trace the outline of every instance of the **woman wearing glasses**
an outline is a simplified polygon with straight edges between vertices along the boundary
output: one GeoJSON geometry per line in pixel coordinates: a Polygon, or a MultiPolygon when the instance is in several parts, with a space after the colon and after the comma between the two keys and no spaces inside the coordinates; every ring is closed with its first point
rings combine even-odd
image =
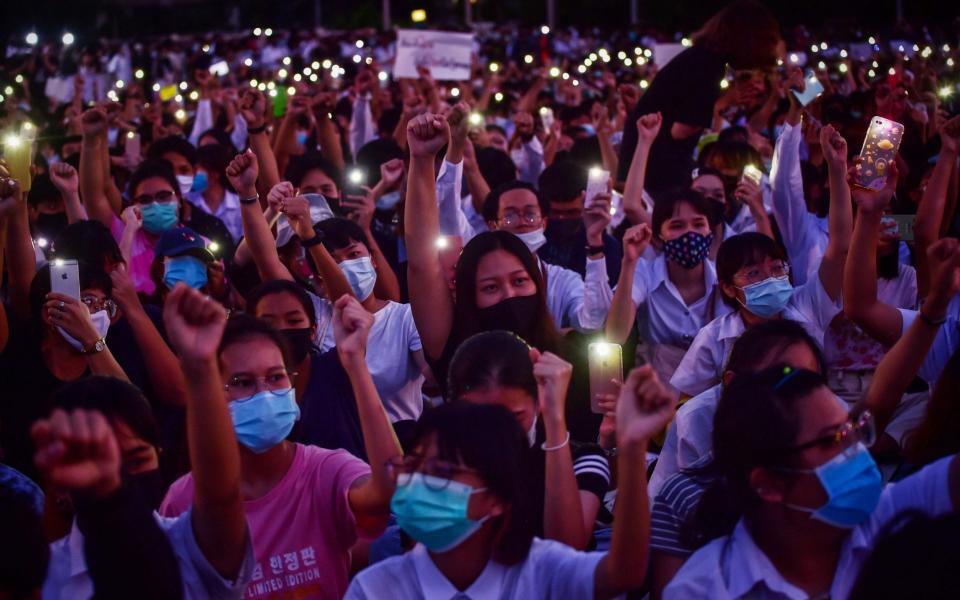
{"type": "MultiPolygon", "coordinates": [[[[353,297],[343,296],[335,305],[334,325],[339,357],[349,374],[371,467],[344,451],[298,444],[286,440],[300,415],[293,378],[280,334],[269,324],[249,316],[236,316],[226,327],[218,353],[223,390],[240,448],[241,474],[240,491],[254,544],[255,566],[245,597],[249,599],[281,596],[340,599],[346,589],[351,547],[358,538],[380,535],[389,516],[389,503],[394,487],[386,472],[386,462],[402,454],[365,363],[367,336],[374,319],[353,297]]],[[[189,508],[194,494],[194,480],[189,474],[172,485],[159,512],[174,517],[189,508]]]]}
{"type": "Polygon", "coordinates": [[[870,412],[848,413],[845,404],[832,393],[819,373],[777,365],[757,374],[738,376],[724,391],[715,417],[714,457],[721,480],[703,496],[698,511],[710,510],[711,518],[700,521],[712,527],[700,530],[706,540],[721,535],[693,554],[666,589],[663,598],[846,598],[882,527],[906,511],[919,511],[934,516],[955,511],[960,503],[960,463],[954,455],[936,462],[918,473],[884,489],[880,472],[868,449],[877,437],[870,412]]]}
{"type": "Polygon", "coordinates": [[[632,371],[623,386],[617,406],[616,432],[619,455],[619,484],[611,549],[608,553],[581,553],[560,543],[533,538],[530,496],[523,458],[529,446],[521,425],[505,407],[456,402],[425,413],[420,422],[413,452],[402,460],[391,461],[390,470],[398,484],[390,505],[400,526],[419,543],[410,553],[383,561],[358,574],[345,595],[347,599],[412,598],[612,598],[641,585],[646,576],[649,518],[645,485],[645,458],[648,441],[671,417],[675,403],[649,366],[632,371]]]}

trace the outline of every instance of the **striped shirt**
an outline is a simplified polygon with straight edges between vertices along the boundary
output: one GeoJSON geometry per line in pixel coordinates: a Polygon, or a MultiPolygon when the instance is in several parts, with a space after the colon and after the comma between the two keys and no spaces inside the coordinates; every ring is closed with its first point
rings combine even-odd
{"type": "Polygon", "coordinates": [[[687,557],[697,549],[684,543],[682,532],[687,522],[693,514],[702,495],[712,481],[711,477],[687,470],[682,470],[669,477],[664,483],[654,500],[651,516],[651,548],[673,555],[687,557]]]}

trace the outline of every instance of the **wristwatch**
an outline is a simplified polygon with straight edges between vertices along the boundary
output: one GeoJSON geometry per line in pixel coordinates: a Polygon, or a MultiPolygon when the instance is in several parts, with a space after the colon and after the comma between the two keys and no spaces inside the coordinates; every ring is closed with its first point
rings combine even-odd
{"type": "Polygon", "coordinates": [[[604,245],[599,245],[595,246],[587,245],[585,248],[587,255],[590,256],[598,254],[604,254],[604,245]]]}
{"type": "Polygon", "coordinates": [[[80,351],[82,355],[90,355],[99,353],[106,349],[106,343],[105,338],[101,338],[97,340],[91,348],[80,351]]]}
{"type": "Polygon", "coordinates": [[[246,205],[253,204],[259,201],[259,194],[255,194],[248,197],[240,198],[239,201],[242,204],[246,205]]]}
{"type": "Polygon", "coordinates": [[[314,229],[314,236],[306,240],[301,240],[301,246],[305,248],[310,248],[318,245],[322,243],[325,237],[324,232],[316,229],[314,229]]]}

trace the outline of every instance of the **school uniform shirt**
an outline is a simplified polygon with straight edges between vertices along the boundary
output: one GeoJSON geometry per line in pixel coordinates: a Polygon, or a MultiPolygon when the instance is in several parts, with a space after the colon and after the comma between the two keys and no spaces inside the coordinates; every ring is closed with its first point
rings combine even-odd
{"type": "Polygon", "coordinates": [[[224,195],[223,199],[215,211],[211,210],[202,194],[198,192],[190,192],[187,196],[187,200],[195,207],[201,210],[205,213],[216,217],[221,220],[229,232],[234,243],[238,243],[243,236],[243,229],[241,215],[241,209],[238,194],[224,188],[224,195]]]}
{"type": "MultiPolygon", "coordinates": [[[[944,368],[955,352],[960,351],[960,318],[948,312],[945,323],[941,325],[939,330],[919,372],[919,376],[926,381],[933,387],[939,378],[944,368]]],[[[899,309],[903,321],[901,338],[919,315],[919,311],[899,309]]]]}
{"type": "MultiPolygon", "coordinates": [[[[671,385],[685,395],[694,396],[720,382],[723,368],[735,342],[746,329],[738,310],[717,318],[705,326],[697,335],[670,381],[671,385]]],[[[823,288],[819,277],[814,277],[805,284],[797,287],[781,314],[782,318],[793,320],[804,326],[813,338],[822,346],[825,332],[834,316],[842,310],[840,300],[832,301],[823,288]]]]}
{"type": "Polygon", "coordinates": [[[418,419],[424,408],[421,391],[424,377],[414,359],[414,353],[422,350],[422,343],[413,318],[410,305],[390,301],[374,314],[374,323],[369,332],[366,359],[372,378],[391,422],[418,419]]]}
{"type": "MultiPolygon", "coordinates": [[[[247,536],[245,557],[236,581],[230,581],[221,577],[207,559],[198,545],[192,526],[192,510],[189,504],[180,514],[166,518],[154,512],[154,517],[166,536],[177,559],[183,586],[183,598],[188,599],[214,599],[219,600],[240,599],[245,597],[244,591],[253,574],[254,565],[253,546],[249,535],[247,536]]],[[[94,592],[93,583],[86,563],[84,549],[84,538],[75,519],[69,535],[50,544],[50,561],[42,592],[43,600],[72,600],[92,597],[94,592]]]]}
{"type": "Polygon", "coordinates": [[[648,484],[648,493],[652,499],[657,495],[667,479],[683,469],[691,468],[712,458],[712,444],[713,420],[722,391],[722,387],[719,383],[679,406],[673,421],[668,428],[663,447],[660,453],[655,467],[648,484]]]}
{"type": "Polygon", "coordinates": [[[708,259],[704,261],[704,273],[705,295],[688,306],[668,275],[666,259],[662,254],[651,261],[644,259],[638,261],[630,297],[637,308],[637,325],[640,339],[652,344],[666,344],[687,349],[703,326],[715,318],[729,313],[732,309],[723,302],[723,296],[717,288],[717,276],[714,262],[708,259]]]}
{"type": "Polygon", "coordinates": [[[457,590],[434,564],[425,547],[420,544],[404,555],[391,557],[360,572],[353,580],[343,600],[376,600],[387,598],[398,600],[484,600],[494,598],[498,600],[531,600],[539,598],[593,598],[595,568],[606,553],[598,552],[580,552],[558,542],[535,538],[525,559],[516,565],[506,566],[490,560],[478,578],[464,591],[457,590]]]}
{"type": "Polygon", "coordinates": [[[724,230],[723,239],[725,240],[736,235],[747,232],[757,232],[757,226],[756,221],[751,212],[749,206],[743,204],[732,222],[728,223],[724,222],[724,230]]]}
{"type": "MultiPolygon", "coordinates": [[[[700,598],[716,600],[743,598],[762,600],[799,600],[809,598],[808,594],[784,579],[770,560],[755,543],[742,519],[730,535],[714,540],[691,556],[664,591],[665,600],[700,598]]],[[[867,520],[851,530],[841,549],[834,578],[829,593],[831,600],[844,600],[849,596],[864,563],[870,556],[878,537],[884,532],[884,528],[898,516],[909,511],[916,511],[935,517],[955,510],[951,500],[948,481],[950,463],[956,457],[950,456],[929,465],[917,473],[884,488],[878,506],[867,520]]]]}
{"type": "MultiPolygon", "coordinates": [[[[347,588],[350,560],[349,551],[358,538],[356,521],[349,504],[348,493],[354,482],[370,473],[369,466],[346,452],[296,444],[293,464],[278,484],[263,497],[244,502],[244,510],[253,541],[254,566],[244,597],[249,600],[264,598],[295,597],[339,600],[347,588]]],[[[189,473],[172,484],[159,512],[167,516],[179,515],[191,505],[194,493],[193,477],[189,473]]]]}
{"type": "Polygon", "coordinates": [[[546,283],[546,297],[548,308],[556,326],[561,329],[571,327],[581,331],[593,331],[602,327],[611,306],[613,294],[607,279],[606,263],[604,259],[592,259],[588,257],[586,261],[585,273],[584,277],[571,270],[540,260],[541,269],[546,283]]]}

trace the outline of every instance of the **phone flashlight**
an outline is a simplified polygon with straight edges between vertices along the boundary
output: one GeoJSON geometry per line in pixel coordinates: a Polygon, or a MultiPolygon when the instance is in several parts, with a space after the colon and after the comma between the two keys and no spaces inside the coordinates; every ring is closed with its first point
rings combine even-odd
{"type": "Polygon", "coordinates": [[[348,178],[349,182],[355,185],[358,185],[362,183],[364,179],[364,172],[360,169],[353,169],[348,173],[348,178]]]}
{"type": "Polygon", "coordinates": [[[55,259],[53,262],[54,265],[60,267],[58,266],[62,266],[64,263],[65,262],[61,259],[55,259]]]}
{"type": "Polygon", "coordinates": [[[47,239],[43,237],[38,237],[35,241],[36,245],[39,247],[43,249],[47,248],[47,247],[49,243],[47,239]]]}
{"type": "Polygon", "coordinates": [[[449,243],[446,237],[441,236],[436,239],[435,245],[439,249],[444,249],[448,247],[449,243]]]}
{"type": "Polygon", "coordinates": [[[482,114],[478,112],[472,112],[468,117],[468,124],[474,127],[478,127],[482,125],[484,121],[484,118],[482,114]]]}
{"type": "Polygon", "coordinates": [[[214,241],[211,241],[207,247],[210,252],[214,254],[218,252],[220,248],[218,243],[214,241]]]}
{"type": "Polygon", "coordinates": [[[611,344],[607,343],[596,343],[592,345],[592,346],[596,355],[600,357],[606,357],[610,355],[611,351],[611,344]]]}

